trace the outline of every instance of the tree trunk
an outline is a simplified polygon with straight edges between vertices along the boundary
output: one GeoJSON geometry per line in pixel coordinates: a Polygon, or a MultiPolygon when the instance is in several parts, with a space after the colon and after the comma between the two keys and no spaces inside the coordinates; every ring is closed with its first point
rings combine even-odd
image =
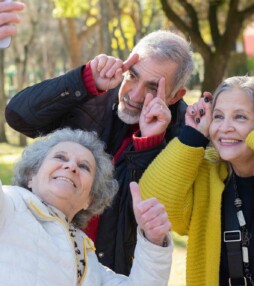
{"type": "Polygon", "coordinates": [[[71,68],[74,68],[80,65],[81,61],[81,42],[78,38],[78,33],[77,29],[76,20],[75,18],[68,18],[66,19],[68,31],[69,45],[69,52],[71,60],[71,68]]]}
{"type": "Polygon", "coordinates": [[[5,130],[5,122],[4,111],[6,104],[6,100],[4,88],[4,82],[5,78],[4,75],[4,50],[0,50],[0,142],[7,142],[7,140],[5,130]]]}
{"type": "Polygon", "coordinates": [[[108,28],[109,20],[109,8],[108,10],[109,5],[108,1],[104,0],[100,0],[100,4],[101,22],[100,33],[101,43],[101,47],[102,51],[100,52],[107,54],[107,55],[111,55],[112,54],[111,41],[111,36],[109,32],[109,26],[108,28]]]}
{"type": "Polygon", "coordinates": [[[221,82],[225,73],[229,56],[221,54],[215,53],[216,54],[211,54],[209,58],[205,60],[204,61],[204,80],[202,83],[201,91],[201,95],[202,95],[204,91],[214,92],[215,89],[221,82]]]}
{"type": "Polygon", "coordinates": [[[222,81],[226,71],[228,61],[233,50],[234,50],[235,44],[247,19],[254,15],[254,4],[246,5],[245,1],[226,1],[228,7],[222,7],[222,1],[201,1],[207,4],[205,7],[208,17],[207,24],[211,33],[211,40],[208,44],[202,33],[201,18],[202,10],[200,5],[195,5],[194,1],[176,1],[160,0],[164,12],[168,19],[173,22],[176,27],[184,33],[187,39],[191,39],[191,42],[196,51],[200,53],[204,61],[204,80],[202,84],[202,92],[205,90],[212,92],[222,81]],[[218,15],[220,8],[225,14],[226,21],[223,22],[218,15]],[[181,13],[175,8],[181,8],[181,13]]]}
{"type": "Polygon", "coordinates": [[[24,134],[20,133],[19,134],[19,145],[20,147],[24,147],[27,146],[27,138],[24,134]]]}

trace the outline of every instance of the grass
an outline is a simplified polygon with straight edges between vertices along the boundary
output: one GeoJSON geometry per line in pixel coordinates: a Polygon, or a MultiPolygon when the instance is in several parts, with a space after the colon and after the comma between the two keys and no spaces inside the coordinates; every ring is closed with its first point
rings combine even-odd
{"type": "Polygon", "coordinates": [[[185,280],[186,278],[186,249],[187,237],[185,236],[183,237],[173,232],[171,232],[174,242],[174,248],[172,260],[172,265],[170,277],[169,281],[168,286],[185,286],[186,284],[185,280]]]}
{"type": "Polygon", "coordinates": [[[4,143],[0,143],[0,178],[2,182],[2,184],[10,184],[11,182],[13,166],[14,164],[19,158],[23,149],[24,148],[14,146],[4,143]]]}

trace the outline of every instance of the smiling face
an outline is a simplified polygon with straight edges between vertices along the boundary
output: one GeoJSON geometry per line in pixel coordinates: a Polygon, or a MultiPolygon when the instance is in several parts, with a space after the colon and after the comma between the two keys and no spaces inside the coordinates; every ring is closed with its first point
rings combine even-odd
{"type": "Polygon", "coordinates": [[[241,169],[250,162],[254,162],[254,152],[246,145],[245,140],[250,131],[254,129],[254,100],[252,96],[248,95],[241,89],[234,88],[222,92],[218,97],[213,112],[213,118],[209,132],[213,144],[218,151],[222,159],[230,162],[234,169],[241,169]]]}
{"type": "Polygon", "coordinates": [[[151,93],[154,97],[157,96],[157,92],[159,80],[163,77],[165,78],[165,90],[168,102],[167,101],[168,106],[170,104],[170,100],[169,96],[173,89],[172,83],[176,72],[178,67],[176,63],[172,61],[162,62],[157,61],[149,57],[147,57],[142,59],[128,70],[125,75],[119,91],[119,101],[118,112],[119,118],[123,121],[128,124],[133,124],[139,122],[140,115],[143,105],[147,93],[151,93]]]}
{"type": "Polygon", "coordinates": [[[42,199],[45,202],[61,210],[67,217],[70,222],[77,212],[88,207],[90,202],[90,192],[94,181],[96,170],[96,164],[95,159],[90,150],[77,143],[71,142],[61,142],[53,147],[44,159],[37,173],[32,175],[31,179],[28,184],[28,187],[32,189],[32,192],[42,199]]]}

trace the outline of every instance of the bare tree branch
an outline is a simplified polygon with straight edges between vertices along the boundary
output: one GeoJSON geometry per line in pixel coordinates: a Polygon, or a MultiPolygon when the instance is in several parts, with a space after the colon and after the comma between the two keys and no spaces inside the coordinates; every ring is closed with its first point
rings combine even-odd
{"type": "Polygon", "coordinates": [[[194,8],[190,3],[185,0],[181,0],[180,3],[184,8],[191,21],[191,28],[197,32],[197,34],[199,33],[200,35],[199,23],[198,19],[197,14],[194,8]]]}
{"type": "Polygon", "coordinates": [[[217,46],[218,42],[219,41],[221,37],[218,27],[218,23],[217,12],[219,7],[221,3],[221,1],[210,1],[209,4],[208,16],[210,27],[211,34],[214,45],[215,46],[217,46]]]}
{"type": "Polygon", "coordinates": [[[192,42],[195,42],[195,46],[198,51],[205,57],[203,58],[209,57],[211,53],[210,47],[205,43],[199,30],[195,30],[185,24],[185,23],[174,11],[168,3],[168,0],[160,0],[164,11],[167,17],[174,23],[176,27],[184,33],[186,37],[190,37],[192,42]]]}
{"type": "Polygon", "coordinates": [[[239,13],[242,14],[243,14],[244,19],[245,18],[248,18],[252,15],[254,15],[254,4],[250,6],[246,8],[246,9],[239,13]]]}

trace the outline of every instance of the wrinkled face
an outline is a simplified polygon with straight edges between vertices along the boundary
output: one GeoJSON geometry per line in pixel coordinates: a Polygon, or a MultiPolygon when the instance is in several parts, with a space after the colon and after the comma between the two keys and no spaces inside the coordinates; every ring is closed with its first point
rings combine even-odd
{"type": "MultiPolygon", "coordinates": [[[[167,98],[170,94],[174,87],[172,85],[173,80],[178,67],[176,63],[172,61],[168,61],[164,63],[155,60],[150,58],[142,58],[138,63],[134,65],[127,71],[125,75],[119,91],[119,98],[118,115],[121,120],[128,124],[133,124],[138,123],[143,104],[147,93],[150,93],[154,95],[154,97],[157,96],[157,92],[158,84],[159,80],[163,77],[165,78],[165,90],[167,98]]],[[[167,104],[169,105],[169,101],[167,104]]]]}
{"type": "Polygon", "coordinates": [[[250,160],[254,160],[254,152],[246,145],[245,140],[250,131],[254,129],[254,102],[253,98],[242,90],[234,88],[223,92],[219,95],[213,111],[213,119],[209,131],[211,140],[218,151],[222,159],[230,162],[234,168],[234,166],[245,164],[250,160]]]}
{"type": "Polygon", "coordinates": [[[95,176],[96,168],[96,163],[93,155],[91,151],[79,144],[72,142],[61,142],[53,147],[44,159],[42,164],[37,173],[37,174],[32,175],[28,185],[36,195],[49,204],[54,206],[63,212],[68,217],[73,216],[82,209],[86,209],[89,205],[90,200],[89,196],[95,176]]]}

